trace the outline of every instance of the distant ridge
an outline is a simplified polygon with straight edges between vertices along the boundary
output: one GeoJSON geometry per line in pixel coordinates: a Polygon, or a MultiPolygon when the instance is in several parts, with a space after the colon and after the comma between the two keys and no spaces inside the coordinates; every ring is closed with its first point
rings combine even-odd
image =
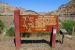
{"type": "Polygon", "coordinates": [[[70,16],[71,15],[75,15],[75,0],[72,0],[67,3],[62,5],[58,8],[58,10],[48,13],[51,14],[56,15],[54,14],[59,15],[65,15],[70,16]]]}
{"type": "Polygon", "coordinates": [[[26,15],[31,14],[35,15],[38,14],[38,13],[32,10],[29,10],[19,7],[12,6],[6,3],[0,3],[0,14],[3,15],[12,15],[14,11],[14,10],[19,9],[20,9],[21,13],[22,14],[26,15]]]}
{"type": "Polygon", "coordinates": [[[16,9],[20,9],[21,13],[21,14],[26,15],[31,14],[36,15],[40,14],[41,15],[61,15],[59,16],[65,15],[70,16],[71,15],[75,15],[75,0],[70,0],[68,3],[64,4],[59,7],[58,8],[58,9],[51,12],[36,12],[32,10],[28,10],[20,7],[15,7],[10,5],[6,3],[0,3],[0,14],[5,15],[12,15],[14,10],[16,9]]]}

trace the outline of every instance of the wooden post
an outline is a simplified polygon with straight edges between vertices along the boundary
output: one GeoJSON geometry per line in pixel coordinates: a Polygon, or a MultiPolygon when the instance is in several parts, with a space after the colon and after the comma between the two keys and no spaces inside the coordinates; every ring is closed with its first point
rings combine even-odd
{"type": "Polygon", "coordinates": [[[56,26],[53,27],[52,39],[52,47],[55,48],[56,46],[56,35],[57,29],[56,31],[56,26]]]}
{"type": "Polygon", "coordinates": [[[51,44],[54,49],[56,46],[56,34],[58,30],[58,16],[56,16],[56,23],[53,27],[52,33],[51,37],[52,35],[51,39],[52,37],[51,41],[51,44]]]}
{"type": "Polygon", "coordinates": [[[21,45],[21,43],[20,39],[21,41],[20,37],[19,24],[19,22],[20,10],[15,10],[14,13],[14,19],[15,31],[15,38],[16,48],[19,49],[21,45]]]}
{"type": "Polygon", "coordinates": [[[73,25],[72,32],[72,39],[74,35],[74,31],[75,29],[73,25]]]}
{"type": "Polygon", "coordinates": [[[56,16],[56,33],[58,30],[58,16],[56,16]]]}

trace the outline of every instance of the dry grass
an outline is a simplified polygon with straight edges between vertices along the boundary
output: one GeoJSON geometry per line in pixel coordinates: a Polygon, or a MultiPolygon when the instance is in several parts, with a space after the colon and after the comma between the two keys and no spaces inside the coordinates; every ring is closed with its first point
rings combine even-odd
{"type": "MultiPolygon", "coordinates": [[[[56,48],[52,48],[48,45],[50,44],[44,43],[42,43],[43,41],[40,43],[24,43],[22,44],[20,49],[18,50],[75,50],[75,40],[73,39],[74,40],[66,38],[64,40],[64,44],[60,45],[62,44],[58,43],[57,44],[56,48]]],[[[2,37],[4,36],[1,37],[0,35],[0,50],[16,50],[14,43],[14,38],[10,37],[11,38],[7,37],[2,37]]],[[[48,41],[50,40],[49,37],[50,36],[46,36],[44,37],[34,37],[26,38],[22,38],[22,40],[40,40],[44,39],[48,41]]],[[[59,39],[61,39],[60,37],[59,39]]]]}

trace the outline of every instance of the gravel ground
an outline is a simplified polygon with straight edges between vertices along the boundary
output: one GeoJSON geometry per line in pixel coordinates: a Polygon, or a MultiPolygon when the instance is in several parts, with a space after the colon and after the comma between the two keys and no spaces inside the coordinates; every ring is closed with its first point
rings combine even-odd
{"type": "MultiPolygon", "coordinates": [[[[45,37],[30,37],[30,38],[22,38],[22,40],[24,40],[26,43],[24,43],[21,45],[21,48],[19,50],[75,50],[75,40],[73,39],[66,38],[64,39],[64,44],[61,45],[60,43],[57,43],[56,48],[51,48],[48,43],[44,43],[45,41],[44,40],[49,41],[50,39],[49,39],[49,36],[45,36],[45,37]],[[29,43],[26,42],[25,40],[28,40],[29,43]],[[29,40],[31,40],[29,41],[29,40]],[[31,41],[31,42],[30,42],[31,41]]],[[[0,50],[16,50],[15,45],[14,45],[14,38],[11,37],[10,39],[9,37],[2,37],[0,36],[0,50]]],[[[60,37],[59,39],[61,39],[60,37]]]]}

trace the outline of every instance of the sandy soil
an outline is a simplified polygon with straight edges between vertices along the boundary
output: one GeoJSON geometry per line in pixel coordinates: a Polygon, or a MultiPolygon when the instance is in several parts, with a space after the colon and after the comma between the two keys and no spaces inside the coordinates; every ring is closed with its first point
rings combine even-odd
{"type": "MultiPolygon", "coordinates": [[[[45,36],[45,37],[30,37],[30,38],[22,38],[22,40],[24,40],[24,43],[21,45],[21,48],[19,50],[75,50],[75,39],[69,39],[69,38],[66,38],[64,39],[64,44],[61,45],[60,43],[57,43],[56,48],[51,48],[48,43],[45,43],[47,41],[51,40],[49,39],[49,36],[45,36]],[[45,41],[45,40],[47,40],[45,41]],[[25,40],[24,39],[25,39],[25,40]],[[27,40],[27,41],[26,41],[27,40]]],[[[9,38],[9,37],[2,37],[0,36],[0,50],[16,50],[16,48],[15,49],[14,38],[11,37],[9,38]]]]}

